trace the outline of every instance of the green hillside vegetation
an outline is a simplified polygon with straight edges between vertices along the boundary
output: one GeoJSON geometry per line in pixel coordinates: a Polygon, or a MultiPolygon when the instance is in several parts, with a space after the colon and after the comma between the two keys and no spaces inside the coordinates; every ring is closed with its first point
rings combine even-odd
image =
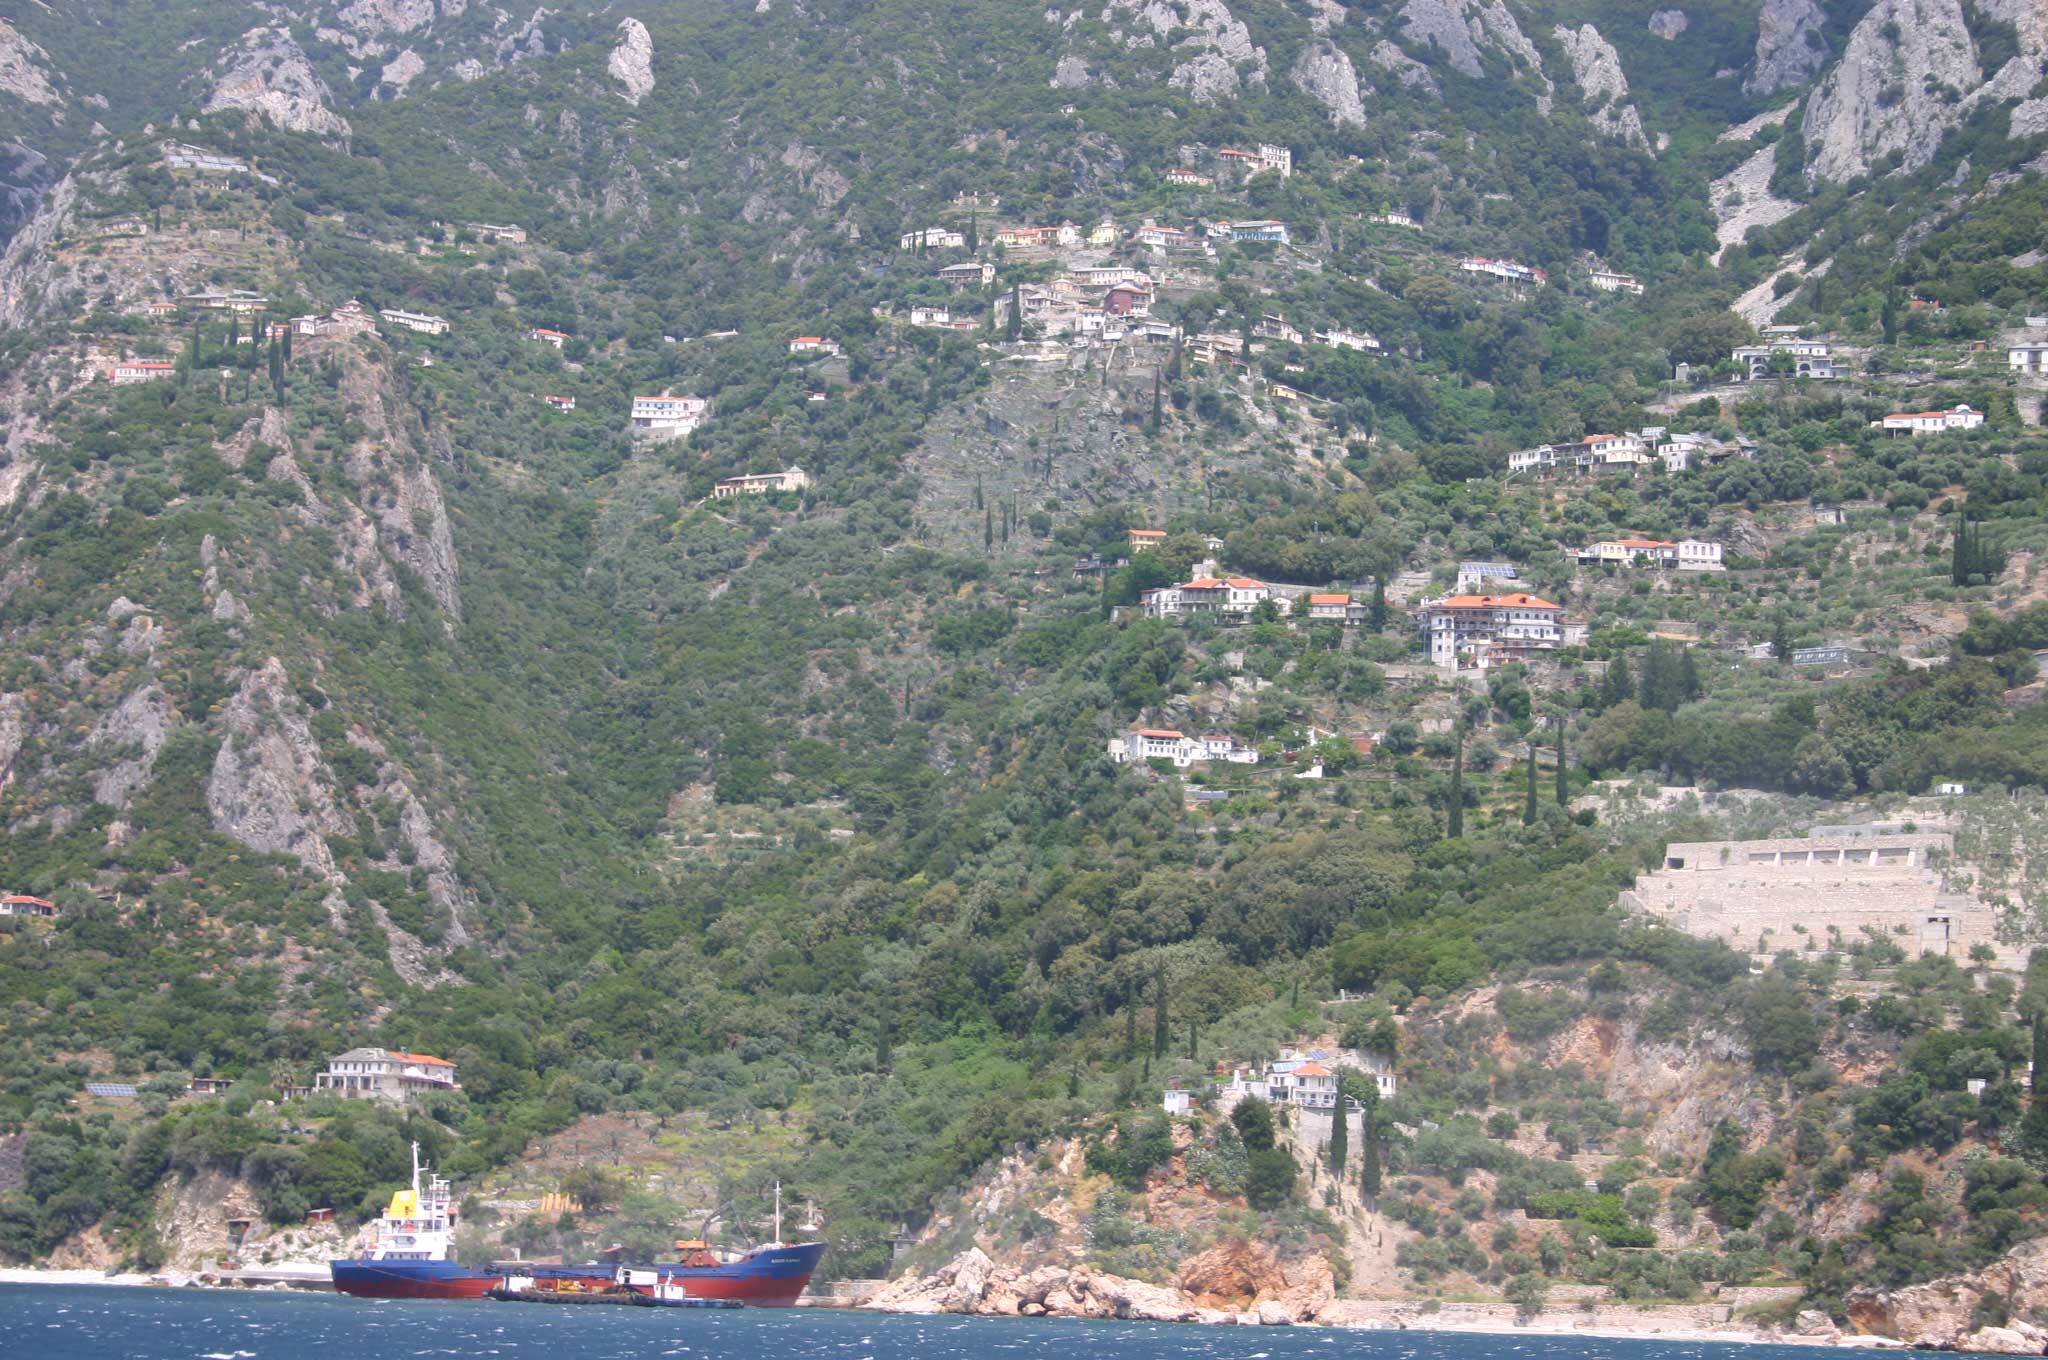
{"type": "MultiPolygon", "coordinates": [[[[1798,1280],[1833,1307],[1851,1280],[1910,1281],[1983,1261],[2035,1233],[2048,1146],[2015,1079],[2039,990],[1862,942],[1847,958],[1751,972],[1747,958],[1624,916],[1616,896],[1677,840],[1726,828],[1691,814],[1602,819],[1594,779],[1649,777],[1820,800],[1924,794],[1937,781],[2048,789],[2048,708],[2025,703],[2047,641],[2033,563],[2048,548],[2048,451],[1996,353],[1966,347],[2040,305],[2039,271],[1993,257],[2042,244],[2026,234],[2035,184],[1957,216],[1900,259],[1863,244],[1888,191],[1850,205],[1817,201],[1717,272],[1702,173],[1729,155],[1710,135],[1753,112],[1737,81],[1700,96],[1643,94],[1679,152],[1666,162],[1528,114],[1528,76],[1444,77],[1444,104],[1391,83],[1365,130],[1334,127],[1281,77],[1309,36],[1293,9],[1244,5],[1276,77],[1232,105],[1141,78],[1162,53],[1089,48],[1119,88],[1051,89],[1061,36],[983,4],[708,10],[648,17],[666,65],[644,101],[625,107],[603,75],[608,25],[575,17],[567,52],[350,114],[345,148],[212,114],[178,135],[248,158],[279,181],[224,189],[171,174],[139,135],[82,168],[84,204],[60,251],[115,269],[76,223],[133,213],[220,255],[179,284],[268,292],[266,321],[353,299],[448,316],[452,333],[238,344],[254,323],[86,312],[66,293],[0,348],[35,433],[33,490],[0,507],[0,696],[21,696],[20,750],[0,766],[0,888],[52,896],[58,920],[0,922],[0,1135],[19,1136],[22,1174],[0,1191],[0,1256],[36,1260],[97,1222],[124,1260],[159,1263],[153,1211],[165,1180],[215,1170],[245,1178],[279,1222],[373,1215],[406,1166],[406,1143],[475,1189],[583,1120],[626,1113],[762,1149],[722,1178],[726,1201],[767,1183],[816,1199],[836,1276],[883,1274],[901,1227],[999,1156],[1078,1136],[1090,1168],[1130,1194],[1169,1157],[1163,1080],[1190,1081],[1324,1020],[1338,989],[1366,997],[1351,1021],[1399,1034],[1402,1088],[1370,1141],[1389,1214],[1422,1234],[1401,1263],[1421,1282],[1579,1279],[1624,1296],[1691,1298],[1702,1280],[1798,1280]],[[1226,243],[1154,313],[1181,326],[1241,335],[1272,311],[1304,329],[1370,329],[1384,355],[1274,342],[1255,358],[1304,401],[1197,365],[1179,343],[1121,367],[1031,375],[994,350],[999,332],[908,330],[893,319],[913,301],[981,318],[1004,291],[1052,271],[996,250],[997,285],[950,295],[930,276],[960,254],[904,254],[901,232],[940,221],[988,237],[998,222],[1277,217],[1289,247],[1226,243]],[[1401,601],[1360,627],[1308,624],[1269,607],[1231,624],[1142,618],[1139,595],[1189,571],[1216,535],[1223,568],[1367,599],[1420,572],[1436,593],[1461,559],[1505,560],[1589,626],[1586,642],[1471,685],[1416,677],[1427,656],[1401,601]],[[1582,1073],[1504,1059],[1585,1009],[1658,1039],[1740,1034],[1742,1071],[1785,1116],[1768,1146],[1717,1131],[1698,1159],[1653,1156],[1582,1073]],[[1858,225],[1786,316],[1837,321],[1882,360],[1842,384],[1760,381],[1727,400],[1674,388],[1672,361],[1719,365],[1751,333],[1724,305],[1826,210],[1858,225]],[[310,733],[299,808],[332,805],[294,853],[262,853],[220,829],[210,791],[247,677],[276,657],[289,678],[258,727],[310,733]],[[1718,466],[1564,486],[1503,478],[1507,453],[1652,423],[1742,439],[1753,447],[1718,466]],[[274,1101],[361,1042],[442,1054],[464,1088],[413,1111],[274,1101]],[[976,415],[1008,493],[965,512],[907,468],[939,422],[976,415]],[[1106,742],[1137,723],[1211,724],[1262,753],[1187,771],[1111,764],[1106,742]],[[1626,533],[1728,545],[1723,574],[1580,569],[1564,550],[1626,533]],[[1159,176],[1181,149],[1279,141],[1296,173],[1189,194],[1159,176]],[[133,797],[101,798],[94,784],[143,750],[98,736],[122,701],[156,687],[171,716],[133,797]],[[1103,430],[1008,439],[987,402],[1107,393],[1103,430]],[[1989,413],[1984,429],[1892,439],[1870,422],[1929,393],[1896,375],[1933,365],[1942,402],[1989,413]],[[637,443],[625,429],[633,395],[673,389],[711,402],[687,441],[637,443]],[[1553,276],[1527,301],[1470,282],[1464,251],[1513,253],[1553,276]],[[113,353],[176,358],[175,377],[131,388],[52,377],[113,353]],[[1853,638],[1875,654],[1852,678],[1792,665],[1792,648],[1853,638]],[[812,486],[772,497],[707,500],[720,480],[802,466],[812,486]],[[1806,1229],[1852,1181],[1875,1222],[1839,1241],[1806,1229]],[[1651,1224],[1697,1213],[1725,1232],[1714,1252],[1681,1250],[1651,1224]],[[1146,489],[1171,465],[1204,505],[1159,521],[1146,489]],[[1644,276],[1642,298],[1593,293],[1582,251],[1644,276]],[[1117,561],[1134,526],[1171,532],[1101,581],[1074,576],[1077,557],[1117,561]],[[1911,1180],[1910,1159],[1981,1153],[1952,1187],[1911,1180]],[[1880,313],[1895,293],[1951,305],[1889,333],[1880,313]],[[1467,1229],[1524,1209],[1549,1247],[1467,1229]],[[1571,1178],[1576,1148],[1615,1152],[1597,1192],[1571,1178]],[[519,221],[528,245],[478,244],[461,223],[519,221]],[[84,1079],[135,1080],[133,1103],[79,1097],[84,1079]],[[1446,1000],[1500,985],[1490,1013],[1458,1020],[1446,1000]],[[181,1100],[188,1075],[228,1076],[233,1092],[181,1100]],[[1849,1006],[1840,976],[1883,980],[1878,1001],[1849,1006]],[[1421,235],[1364,220],[1431,206],[1421,235]],[[795,335],[831,336],[838,359],[788,352],[795,335]],[[1543,1125],[1542,1152],[1506,1146],[1513,1128],[1543,1125]],[[961,192],[1000,194],[1000,213],[952,206],[961,192]],[[443,499],[456,570],[435,566],[443,499]],[[525,338],[535,325],[572,337],[559,352],[525,338]]],[[[1304,1251],[1338,1248],[1272,1129],[1205,1126],[1206,1187],[1304,1251]]],[[[1112,1195],[1101,1207],[1105,1265],[1163,1279],[1174,1255],[1112,1195]]],[[[676,1203],[638,1183],[578,1187],[660,1242],[676,1203]]],[[[1732,15],[1703,14],[1686,70],[1735,63],[1732,15]]],[[[598,1227],[508,1225],[526,1247],[579,1251],[598,1227]]]]}

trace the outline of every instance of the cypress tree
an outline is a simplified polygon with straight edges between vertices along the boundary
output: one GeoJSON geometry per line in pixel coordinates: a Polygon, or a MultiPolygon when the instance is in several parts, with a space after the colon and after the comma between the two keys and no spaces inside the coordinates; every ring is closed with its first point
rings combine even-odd
{"type": "Polygon", "coordinates": [[[1679,656],[1678,691],[1681,702],[1692,702],[1700,696],[1702,685],[1695,653],[1689,647],[1682,649],[1679,656]]]}
{"type": "Polygon", "coordinates": [[[1155,1012],[1153,1056],[1162,1058],[1167,1052],[1170,1040],[1170,1027],[1167,986],[1163,964],[1155,968],[1155,1012]]]}
{"type": "Polygon", "coordinates": [[[1557,728],[1555,786],[1555,801],[1561,807],[1568,805],[1567,746],[1567,725],[1565,717],[1561,714],[1556,718],[1557,728]]]}
{"type": "Polygon", "coordinates": [[[1527,782],[1525,802],[1522,821],[1524,825],[1533,825],[1537,818],[1538,788],[1537,752],[1535,743],[1531,742],[1527,752],[1527,782]]]}
{"type": "Polygon", "coordinates": [[[1021,286],[1013,284],[1008,315],[1005,327],[1005,338],[1009,341],[1018,340],[1021,330],[1021,286]]]}
{"type": "Polygon", "coordinates": [[[1793,655],[1793,647],[1788,622],[1781,613],[1774,621],[1770,645],[1771,653],[1774,659],[1780,662],[1789,662],[1793,655]]]}
{"type": "Polygon", "coordinates": [[[1070,1070],[1067,1086],[1067,1094],[1069,1099],[1079,1098],[1080,1090],[1080,1079],[1078,1065],[1074,1065],[1070,1070]]]}
{"type": "Polygon", "coordinates": [[[1899,291],[1894,285],[1886,290],[1881,309],[1881,323],[1885,344],[1890,345],[1896,344],[1899,330],[1899,291]]]}
{"type": "Polygon", "coordinates": [[[877,1033],[875,1059],[877,1072],[886,1073],[890,1071],[892,1063],[892,1041],[890,1020],[885,1013],[877,1033]]]}
{"type": "Polygon", "coordinates": [[[1342,1178],[1348,1155],[1348,1118],[1344,1099],[1340,1094],[1333,1116],[1332,1130],[1326,1154],[1327,1164],[1334,1178],[1342,1178]]]}
{"type": "Polygon", "coordinates": [[[2048,1099],[2044,1099],[2043,1082],[2048,1079],[2048,1016],[2038,1011],[2033,1018],[2032,1033],[2033,1069],[2030,1080],[2030,1099],[2022,1123],[2022,1141],[2036,1158],[2048,1152],[2048,1099]]]}
{"type": "Polygon", "coordinates": [[[986,554],[992,549],[994,536],[993,527],[993,516],[991,510],[984,509],[984,549],[986,554]]]}
{"type": "Polygon", "coordinates": [[[1382,1175],[1377,1128],[1377,1094],[1376,1089],[1364,1102],[1361,1139],[1362,1145],[1360,1184],[1361,1194],[1369,1205],[1374,1201],[1381,1189],[1382,1175]]]}
{"type": "Polygon", "coordinates": [[[983,509],[985,504],[983,483],[978,477],[974,487],[973,504],[973,509],[983,509]]]}
{"type": "Polygon", "coordinates": [[[1152,406],[1150,426],[1152,433],[1157,434],[1161,428],[1162,420],[1162,398],[1161,375],[1155,369],[1154,388],[1152,396],[1152,406]]]}
{"type": "Polygon", "coordinates": [[[1127,985],[1125,1003],[1126,1016],[1125,1061],[1137,1051],[1136,1015],[1136,986],[1135,982],[1127,985]]]}
{"type": "Polygon", "coordinates": [[[1458,724],[1456,749],[1449,793],[1449,807],[1445,836],[1451,839],[1461,838],[1463,829],[1463,764],[1466,734],[1462,721],[1458,724]]]}
{"type": "Polygon", "coordinates": [[[965,247],[970,254],[978,252],[978,207],[971,210],[970,219],[965,241],[965,247]]]}
{"type": "Polygon", "coordinates": [[[1384,630],[1388,616],[1385,581],[1383,575],[1375,575],[1371,611],[1371,626],[1375,632],[1384,630]]]}

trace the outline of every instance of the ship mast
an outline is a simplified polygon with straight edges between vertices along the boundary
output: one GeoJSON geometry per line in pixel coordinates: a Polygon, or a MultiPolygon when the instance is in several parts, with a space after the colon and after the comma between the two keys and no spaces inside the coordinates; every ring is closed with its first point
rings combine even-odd
{"type": "Polygon", "coordinates": [[[774,1182],[774,1210],[775,1230],[774,1241],[776,1246],[782,1246],[782,1222],[781,1189],[779,1179],[774,1182]]]}
{"type": "Polygon", "coordinates": [[[411,1153],[412,1167],[411,1184],[416,1204],[419,1200],[421,1187],[420,1177],[421,1167],[419,1156],[419,1145],[416,1140],[411,1143],[411,1153]]]}

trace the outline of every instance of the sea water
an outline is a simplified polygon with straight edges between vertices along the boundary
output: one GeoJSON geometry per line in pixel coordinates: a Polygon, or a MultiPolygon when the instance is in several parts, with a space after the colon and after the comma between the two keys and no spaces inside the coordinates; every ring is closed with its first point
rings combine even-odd
{"type": "Polygon", "coordinates": [[[0,1360],[409,1360],[414,1357],[503,1357],[520,1360],[1009,1360],[1393,1360],[1785,1360],[1811,1356],[1805,1348],[1543,1336],[1307,1328],[1235,1327],[1071,1320],[893,1316],[818,1309],[684,1310],[549,1306],[490,1302],[373,1301],[319,1294],[0,1284],[0,1360]]]}

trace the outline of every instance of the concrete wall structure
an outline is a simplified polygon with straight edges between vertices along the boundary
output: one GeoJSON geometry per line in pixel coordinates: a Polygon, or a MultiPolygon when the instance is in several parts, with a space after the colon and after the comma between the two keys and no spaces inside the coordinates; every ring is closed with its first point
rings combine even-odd
{"type": "Polygon", "coordinates": [[[1622,894],[1623,908],[1660,920],[1691,935],[1720,940],[1737,949],[1767,958],[1783,950],[1822,952],[1844,949],[1874,930],[1913,956],[1936,952],[1966,964],[1972,945],[1992,945],[2000,967],[2023,968],[2024,952],[1997,939],[1998,909],[1970,894],[1948,890],[1942,873],[1953,847],[1948,833],[1901,833],[1669,844],[1662,867],[1622,894]]]}

